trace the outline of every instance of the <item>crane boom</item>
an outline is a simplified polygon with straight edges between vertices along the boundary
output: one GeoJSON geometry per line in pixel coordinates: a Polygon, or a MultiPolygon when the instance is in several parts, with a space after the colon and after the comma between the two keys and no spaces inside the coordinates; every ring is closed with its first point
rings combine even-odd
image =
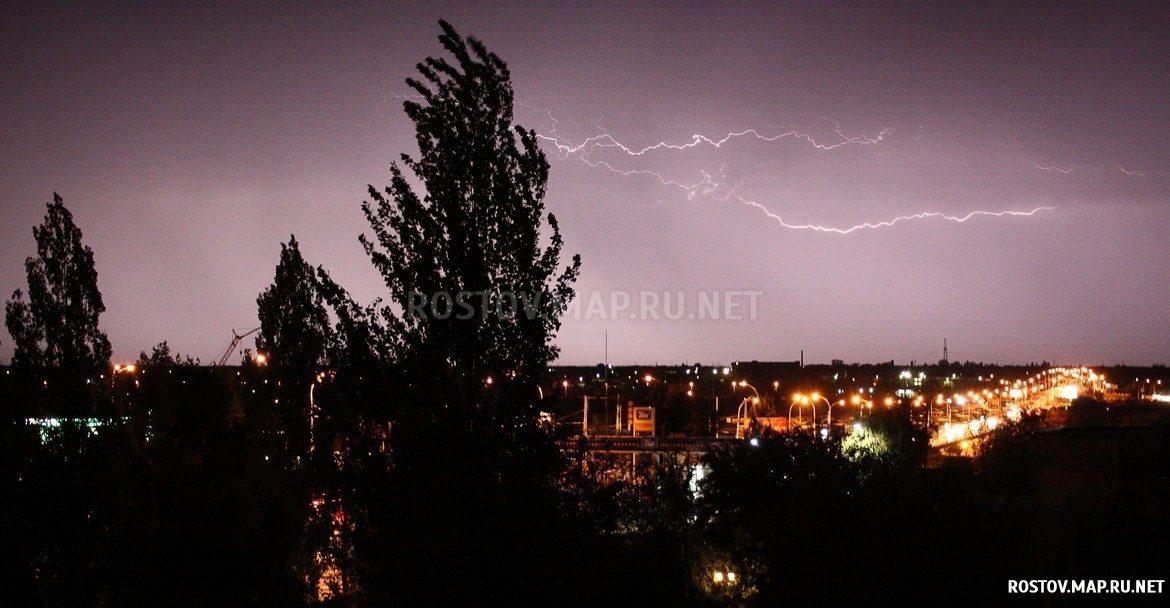
{"type": "Polygon", "coordinates": [[[242,339],[260,330],[260,326],[243,334],[237,334],[233,327],[232,331],[233,337],[229,345],[215,361],[215,366],[223,366],[231,356],[234,350],[238,345],[242,339]]]}

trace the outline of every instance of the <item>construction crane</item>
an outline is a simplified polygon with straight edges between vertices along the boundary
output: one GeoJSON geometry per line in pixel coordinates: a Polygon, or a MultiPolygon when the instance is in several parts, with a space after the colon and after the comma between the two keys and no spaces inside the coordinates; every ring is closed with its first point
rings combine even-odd
{"type": "Polygon", "coordinates": [[[233,338],[229,345],[221,355],[216,359],[215,364],[217,366],[223,366],[231,356],[234,350],[238,345],[242,339],[260,330],[260,326],[241,335],[236,333],[233,328],[232,330],[233,338]]]}

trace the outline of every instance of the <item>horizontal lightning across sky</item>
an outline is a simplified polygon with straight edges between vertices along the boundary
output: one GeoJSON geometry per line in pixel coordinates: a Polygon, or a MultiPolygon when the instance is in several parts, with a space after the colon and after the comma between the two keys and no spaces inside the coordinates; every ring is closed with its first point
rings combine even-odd
{"type": "Polygon", "coordinates": [[[689,201],[698,196],[706,196],[718,202],[737,202],[757,209],[784,228],[838,234],[849,234],[856,231],[891,227],[902,222],[933,219],[961,223],[977,217],[1029,217],[1041,212],[1056,209],[1050,206],[1040,206],[1027,210],[975,210],[959,215],[928,211],[902,215],[874,222],[867,222],[845,227],[806,223],[791,223],[761,202],[744,196],[736,191],[738,187],[725,188],[723,171],[700,171],[700,179],[689,183],[670,178],[658,171],[650,169],[622,169],[611,161],[595,158],[604,153],[617,154],[633,160],[653,152],[680,153],[701,147],[720,148],[736,140],[745,139],[771,143],[788,139],[799,141],[818,151],[829,151],[848,146],[878,145],[894,132],[892,128],[883,128],[873,135],[847,135],[837,124],[832,128],[833,139],[816,138],[809,130],[787,128],[770,135],[754,128],[730,132],[718,138],[696,133],[682,143],[660,141],[644,146],[632,146],[605,132],[575,142],[557,133],[558,121],[550,110],[523,106],[530,111],[545,116],[552,126],[548,132],[537,132],[537,137],[550,146],[558,158],[575,160],[591,167],[626,177],[644,177],[657,180],[661,185],[679,189],[689,201]]]}
{"type": "Polygon", "coordinates": [[[1101,172],[1111,168],[1128,176],[1144,177],[1146,172],[1138,170],[1128,169],[1119,165],[1108,166],[1104,165],[1076,165],[1065,167],[1054,165],[1043,165],[1034,161],[1028,161],[1037,169],[1048,171],[1052,171],[1068,175],[1081,171],[1101,172]]]}

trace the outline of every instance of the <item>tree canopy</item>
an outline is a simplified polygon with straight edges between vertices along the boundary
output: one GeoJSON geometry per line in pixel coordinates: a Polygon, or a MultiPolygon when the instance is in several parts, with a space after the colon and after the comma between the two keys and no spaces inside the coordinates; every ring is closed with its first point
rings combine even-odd
{"type": "Polygon", "coordinates": [[[74,224],[72,215],[58,194],[54,193],[53,202],[49,203],[43,223],[33,229],[38,255],[28,257],[25,263],[28,291],[28,301],[19,288],[5,306],[5,324],[14,341],[13,364],[19,366],[41,366],[83,371],[90,371],[109,365],[111,346],[106,334],[98,328],[98,318],[105,308],[97,283],[97,273],[91,248],[82,243],[82,231],[74,224]]]}
{"type": "Polygon", "coordinates": [[[473,402],[486,377],[495,376],[497,387],[529,385],[558,351],[552,341],[573,292],[571,285],[579,275],[580,257],[574,255],[571,264],[561,268],[562,241],[555,216],[543,212],[549,166],[533,131],[513,125],[513,94],[507,65],[474,38],[465,39],[444,21],[439,41],[455,60],[428,58],[417,66],[421,79],[406,80],[421,100],[405,102],[405,111],[416,126],[418,157],[403,154],[391,167],[391,184],[382,191],[369,186],[369,200],[362,205],[374,235],[361,237],[361,242],[388,287],[400,328],[405,360],[417,369],[450,369],[455,374],[446,400],[473,402]],[[420,196],[401,167],[413,174],[423,188],[420,196]],[[546,217],[550,233],[545,239],[541,233],[546,217]]]}
{"type": "Polygon", "coordinates": [[[311,371],[324,358],[329,332],[329,320],[322,296],[317,286],[317,278],[314,269],[302,257],[295,235],[291,235],[288,244],[281,244],[281,257],[275,271],[274,282],[257,297],[260,332],[256,340],[257,351],[264,354],[272,367],[294,371],[311,371]]]}

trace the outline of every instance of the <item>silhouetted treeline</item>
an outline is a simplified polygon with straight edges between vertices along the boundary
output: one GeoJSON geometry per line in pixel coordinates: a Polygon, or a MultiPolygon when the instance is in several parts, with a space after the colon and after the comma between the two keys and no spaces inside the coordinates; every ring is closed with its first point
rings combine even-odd
{"type": "MultiPolygon", "coordinates": [[[[1165,428],[1154,426],[1138,439],[1124,427],[1088,427],[1091,431],[1044,431],[1041,423],[1004,427],[974,468],[924,469],[914,433],[892,433],[905,458],[853,460],[835,437],[766,434],[700,460],[644,456],[637,469],[559,446],[535,426],[520,431],[489,424],[490,418],[435,416],[434,423],[393,431],[394,441],[369,421],[394,390],[339,374],[313,385],[319,417],[309,424],[308,398],[287,402],[270,369],[150,365],[105,376],[84,403],[71,392],[55,396],[39,371],[2,370],[5,404],[42,392],[29,417],[59,419],[58,428],[9,416],[2,427],[4,588],[33,605],[387,605],[593,605],[603,603],[664,605],[854,605],[860,596],[879,603],[912,597],[963,605],[1012,602],[1004,591],[1008,578],[1156,577],[1168,563],[1165,428]],[[1091,469],[1065,464],[1068,453],[1092,453],[1091,469]],[[75,414],[54,416],[60,406],[75,414]]],[[[393,387],[404,382],[391,374],[381,380],[393,387]]]]}
{"type": "Polygon", "coordinates": [[[293,568],[307,506],[301,470],[284,466],[273,450],[274,431],[249,395],[256,382],[236,369],[184,367],[171,369],[147,368],[90,378],[90,400],[79,400],[75,391],[56,392],[56,375],[42,370],[6,370],[5,401],[11,405],[3,425],[3,525],[6,590],[20,590],[10,597],[28,598],[30,605],[213,605],[228,597],[261,604],[302,602],[305,594],[293,568]]]}

